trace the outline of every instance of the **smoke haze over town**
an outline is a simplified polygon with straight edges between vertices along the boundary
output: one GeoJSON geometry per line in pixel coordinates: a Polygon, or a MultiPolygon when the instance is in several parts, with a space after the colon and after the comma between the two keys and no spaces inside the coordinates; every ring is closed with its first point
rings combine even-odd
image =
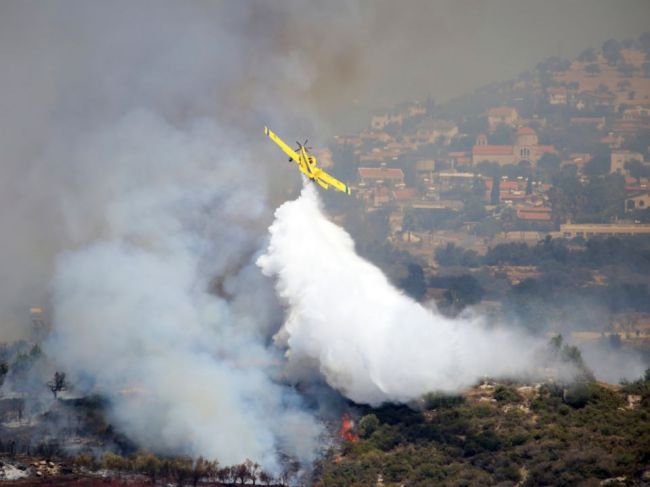
{"type": "MultiPolygon", "coordinates": [[[[494,447],[471,428],[493,429],[468,420],[457,432],[429,431],[437,415],[459,406],[459,415],[483,419],[516,410],[527,418],[551,404],[553,421],[576,421],[587,403],[630,409],[623,429],[635,424],[647,405],[650,323],[648,261],[650,150],[650,4],[642,0],[619,4],[603,1],[340,1],[309,6],[301,2],[92,2],[67,0],[54,4],[13,0],[0,4],[0,224],[2,228],[0,314],[0,456],[29,455],[74,466],[72,476],[97,471],[140,473],[182,484],[199,457],[219,461],[198,476],[223,486],[274,477],[277,485],[345,485],[344,470],[363,464],[373,479],[414,480],[383,471],[377,459],[426,438],[432,449],[466,448],[465,459],[494,447]],[[330,178],[337,178],[347,191],[325,190],[313,171],[264,136],[268,125],[291,146],[304,143],[330,178]],[[152,467],[149,455],[159,455],[167,467],[152,467]],[[428,423],[420,431],[408,430],[409,421],[428,423]],[[608,381],[606,402],[597,381],[608,381]]],[[[636,457],[606,471],[639,479],[645,473],[636,457]]],[[[535,479],[541,464],[513,467],[509,480],[535,479]]],[[[40,466],[16,463],[15,479],[44,474],[40,466]]],[[[514,447],[536,441],[528,429],[524,442],[498,440],[514,447]]],[[[448,449],[441,464],[450,465],[458,450],[448,449]]]]}

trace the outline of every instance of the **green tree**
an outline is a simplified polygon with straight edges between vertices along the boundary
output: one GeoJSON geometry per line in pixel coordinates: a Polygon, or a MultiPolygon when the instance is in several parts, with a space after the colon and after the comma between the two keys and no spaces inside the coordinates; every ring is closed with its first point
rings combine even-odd
{"type": "Polygon", "coordinates": [[[606,223],[617,217],[622,217],[624,214],[624,201],[626,197],[625,180],[622,175],[614,174],[601,177],[592,177],[588,182],[584,188],[584,194],[579,203],[579,209],[576,219],[579,222],[597,222],[606,223]]]}
{"type": "Polygon", "coordinates": [[[586,65],[584,69],[587,74],[591,76],[595,76],[599,74],[601,71],[600,66],[596,63],[593,63],[586,65]]]}
{"type": "Polygon", "coordinates": [[[558,223],[563,223],[566,221],[574,219],[579,210],[580,205],[583,199],[584,188],[577,175],[577,171],[575,165],[569,165],[562,168],[553,180],[553,186],[549,191],[549,197],[554,215],[558,223]]]}
{"type": "Polygon", "coordinates": [[[650,32],[643,32],[639,37],[639,43],[641,47],[641,48],[646,54],[646,58],[650,58],[650,32]]]}
{"type": "Polygon", "coordinates": [[[426,292],[426,283],[423,269],[418,263],[410,263],[407,267],[407,271],[408,273],[406,277],[400,281],[400,286],[409,296],[418,301],[423,297],[426,292]]]}
{"type": "Polygon", "coordinates": [[[4,382],[6,376],[9,370],[8,364],[5,362],[0,362],[0,388],[1,388],[4,382]]]}
{"type": "Polygon", "coordinates": [[[562,72],[568,70],[571,64],[569,60],[554,56],[552,56],[537,65],[537,70],[541,73],[551,74],[557,72],[562,72]]]}
{"type": "Polygon", "coordinates": [[[490,201],[492,205],[496,205],[500,204],[500,177],[496,175],[492,177],[492,186],[490,196],[490,201]]]}
{"type": "Polygon", "coordinates": [[[452,311],[461,311],[466,307],[480,302],[483,297],[485,292],[475,277],[467,274],[447,279],[448,287],[444,294],[446,304],[452,311]]]}
{"type": "Polygon", "coordinates": [[[473,250],[468,250],[458,246],[451,242],[449,242],[444,246],[438,247],[435,251],[435,256],[436,260],[439,265],[448,267],[453,266],[478,267],[480,264],[480,258],[477,252],[473,250]]]}
{"type": "Polygon", "coordinates": [[[558,155],[547,152],[545,152],[538,161],[537,164],[538,171],[544,174],[546,181],[551,181],[558,173],[560,169],[561,164],[561,160],[558,155]]]}
{"type": "Polygon", "coordinates": [[[602,44],[602,49],[603,55],[607,61],[611,65],[616,65],[622,58],[620,50],[621,50],[621,43],[614,39],[609,39],[602,44]]]}
{"type": "Polygon", "coordinates": [[[610,171],[611,164],[610,163],[610,157],[606,154],[598,153],[585,165],[584,169],[584,173],[589,176],[598,176],[608,174],[610,171]]]}
{"type": "Polygon", "coordinates": [[[517,220],[517,214],[515,209],[511,207],[505,207],[502,212],[499,219],[500,221],[501,229],[506,235],[513,230],[517,220]]]}
{"type": "Polygon", "coordinates": [[[637,133],[630,136],[631,137],[626,137],[626,139],[621,148],[628,150],[640,153],[645,153],[649,144],[648,142],[650,139],[650,129],[640,129],[637,133]]]}
{"type": "Polygon", "coordinates": [[[477,164],[476,168],[479,173],[491,177],[500,177],[502,174],[502,168],[497,162],[493,161],[482,161],[477,164]]]}
{"type": "Polygon", "coordinates": [[[630,77],[634,76],[637,70],[637,69],[634,65],[627,63],[622,63],[618,65],[617,69],[620,74],[625,77],[630,77]]]}
{"type": "Polygon", "coordinates": [[[487,188],[485,182],[483,178],[475,176],[473,181],[472,190],[473,195],[477,197],[481,200],[485,199],[485,195],[487,188]]]}
{"type": "Polygon", "coordinates": [[[522,398],[515,388],[513,386],[503,385],[499,384],[495,389],[494,394],[494,398],[497,402],[504,403],[516,403],[521,402],[522,398]]]}
{"type": "Polygon", "coordinates": [[[511,145],[513,142],[513,133],[512,128],[504,124],[500,124],[496,126],[494,133],[490,137],[492,144],[501,145],[511,145]]]}
{"type": "Polygon", "coordinates": [[[598,59],[597,58],[595,51],[593,48],[588,48],[583,51],[578,55],[577,60],[583,62],[594,62],[598,59]]]}
{"type": "Polygon", "coordinates": [[[483,201],[483,197],[479,198],[477,195],[473,195],[466,200],[463,210],[464,221],[476,222],[480,221],[486,217],[487,215],[483,201]]]}
{"type": "Polygon", "coordinates": [[[650,77],[650,61],[647,61],[642,64],[642,69],[643,73],[646,78],[650,77]]]}
{"type": "Polygon", "coordinates": [[[369,438],[379,426],[379,420],[375,414],[369,414],[364,416],[359,420],[358,427],[358,431],[361,438],[369,438]]]}
{"type": "Polygon", "coordinates": [[[638,183],[640,183],[640,178],[650,176],[650,169],[638,160],[634,159],[625,163],[625,169],[629,172],[630,176],[636,178],[638,183]]]}

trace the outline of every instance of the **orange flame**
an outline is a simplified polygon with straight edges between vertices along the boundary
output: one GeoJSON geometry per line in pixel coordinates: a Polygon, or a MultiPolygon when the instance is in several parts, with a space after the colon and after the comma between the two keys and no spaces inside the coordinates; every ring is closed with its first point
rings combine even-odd
{"type": "Polygon", "coordinates": [[[359,437],[353,432],[354,423],[352,419],[348,413],[343,413],[341,420],[341,427],[339,433],[340,437],[346,441],[354,443],[359,441],[359,437]]]}

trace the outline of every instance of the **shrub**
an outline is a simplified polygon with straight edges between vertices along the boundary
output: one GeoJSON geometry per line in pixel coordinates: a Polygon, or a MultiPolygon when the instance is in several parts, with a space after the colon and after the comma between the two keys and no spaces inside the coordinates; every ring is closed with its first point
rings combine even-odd
{"type": "Polygon", "coordinates": [[[522,398],[515,388],[511,386],[502,385],[498,385],[495,389],[494,395],[494,399],[501,403],[517,403],[522,401],[522,398]]]}
{"type": "Polygon", "coordinates": [[[450,408],[463,403],[464,399],[461,395],[448,395],[443,393],[435,392],[430,392],[423,396],[425,410],[431,410],[441,408],[450,408]]]}
{"type": "Polygon", "coordinates": [[[359,435],[363,438],[367,438],[371,436],[376,430],[380,424],[379,420],[375,414],[369,414],[362,417],[359,421],[358,425],[358,429],[359,435]]]}

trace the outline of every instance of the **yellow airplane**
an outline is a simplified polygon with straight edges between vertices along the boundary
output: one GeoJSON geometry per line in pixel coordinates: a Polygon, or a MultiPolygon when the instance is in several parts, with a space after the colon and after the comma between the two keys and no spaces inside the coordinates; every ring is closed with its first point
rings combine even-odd
{"type": "Polygon", "coordinates": [[[295,161],[301,172],[311,180],[316,182],[326,190],[331,186],[337,190],[350,195],[350,187],[328,174],[323,169],[319,168],[315,157],[309,153],[305,145],[298,142],[297,152],[290,147],[276,134],[267,127],[265,127],[265,134],[283,150],[289,157],[289,161],[295,161]]]}

